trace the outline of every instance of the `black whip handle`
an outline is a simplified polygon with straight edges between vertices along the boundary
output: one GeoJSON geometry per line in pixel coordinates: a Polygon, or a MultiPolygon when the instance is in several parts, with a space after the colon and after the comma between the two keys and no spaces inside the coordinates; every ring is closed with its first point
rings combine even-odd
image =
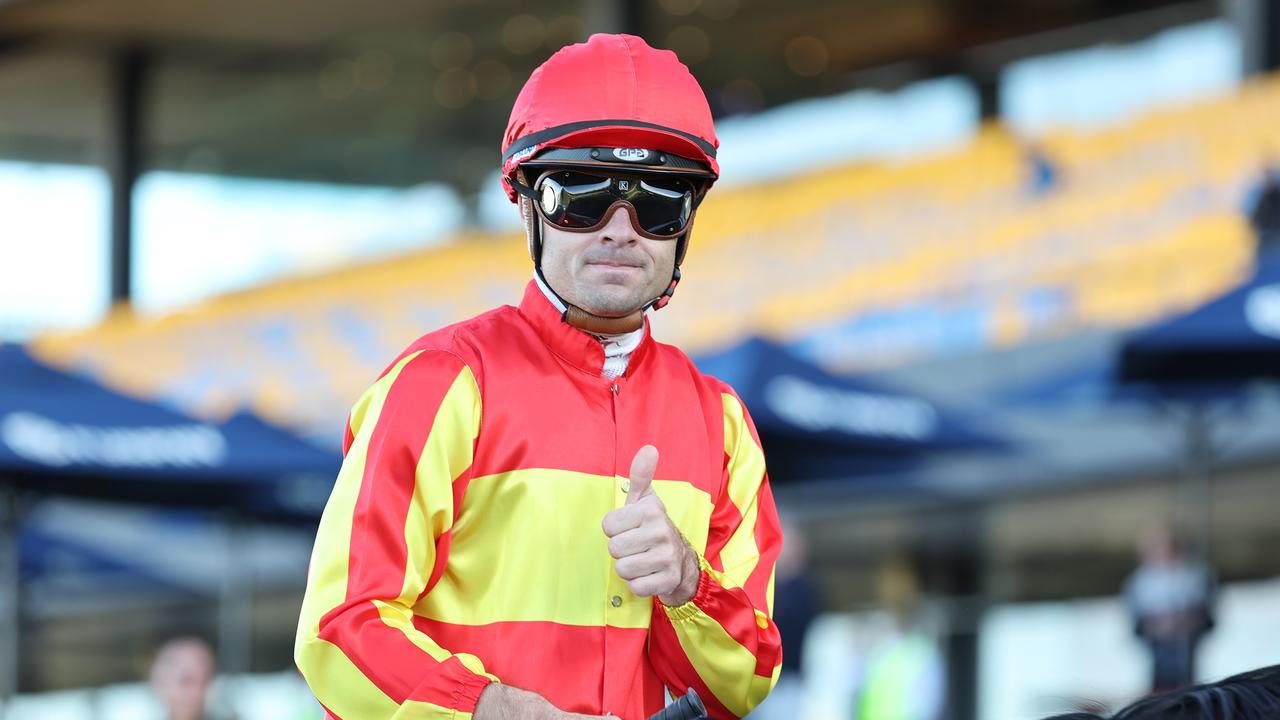
{"type": "Polygon", "coordinates": [[[695,720],[705,717],[706,711],[705,707],[695,691],[691,687],[685,696],[680,698],[649,718],[648,720],[695,720]]]}

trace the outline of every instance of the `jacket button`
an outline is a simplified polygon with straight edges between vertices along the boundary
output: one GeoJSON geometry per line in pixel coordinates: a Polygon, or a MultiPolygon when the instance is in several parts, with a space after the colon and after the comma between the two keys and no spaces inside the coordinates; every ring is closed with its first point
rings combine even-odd
{"type": "Polygon", "coordinates": [[[629,492],[630,486],[629,480],[623,480],[621,484],[621,488],[622,492],[627,493],[629,492]]]}
{"type": "Polygon", "coordinates": [[[614,608],[618,608],[622,603],[622,599],[619,595],[615,595],[610,600],[611,604],[614,608]]]}

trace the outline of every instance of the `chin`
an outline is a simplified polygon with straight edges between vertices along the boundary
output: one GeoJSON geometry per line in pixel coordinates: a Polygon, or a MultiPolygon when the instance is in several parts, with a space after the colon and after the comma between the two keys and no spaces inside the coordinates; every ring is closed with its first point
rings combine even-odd
{"type": "Polygon", "coordinates": [[[625,290],[621,292],[610,292],[606,289],[593,294],[589,301],[579,306],[593,314],[605,317],[621,317],[629,314],[646,302],[648,298],[642,298],[640,293],[629,290],[625,290]]]}

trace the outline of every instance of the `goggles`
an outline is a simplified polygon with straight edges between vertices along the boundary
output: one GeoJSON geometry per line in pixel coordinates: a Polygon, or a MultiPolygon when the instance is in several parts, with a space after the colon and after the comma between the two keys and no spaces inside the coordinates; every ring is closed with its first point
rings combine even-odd
{"type": "Polygon", "coordinates": [[[621,205],[629,213],[634,229],[644,237],[661,240],[676,239],[688,230],[698,199],[697,186],[688,178],[662,175],[599,174],[572,170],[557,169],[544,172],[530,188],[513,182],[516,191],[532,199],[543,219],[560,229],[573,232],[589,232],[601,228],[617,206],[621,205]]]}

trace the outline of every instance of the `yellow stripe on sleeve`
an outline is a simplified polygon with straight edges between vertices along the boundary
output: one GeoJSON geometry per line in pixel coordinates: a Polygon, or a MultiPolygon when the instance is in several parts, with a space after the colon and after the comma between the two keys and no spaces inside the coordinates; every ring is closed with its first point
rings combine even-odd
{"type": "MultiPolygon", "coordinates": [[[[751,435],[741,403],[733,394],[725,393],[722,397],[724,409],[724,421],[725,453],[730,457],[727,495],[742,517],[741,523],[722,549],[719,555],[724,572],[717,578],[725,588],[742,588],[759,560],[760,555],[755,536],[755,526],[758,512],[757,495],[765,470],[764,453],[751,435]]],[[[768,593],[770,605],[772,593],[768,593]]]]}
{"type": "MultiPolygon", "coordinates": [[[[424,720],[465,719],[472,715],[432,703],[417,701],[396,702],[363,673],[338,646],[318,638],[320,618],[346,600],[350,547],[354,510],[364,481],[370,441],[389,393],[406,366],[421,354],[420,350],[401,359],[361,397],[353,408],[350,421],[353,438],[320,523],[300,619],[294,656],[309,686],[321,692],[321,701],[340,717],[420,718],[424,720]]],[[[430,533],[446,531],[452,519],[452,480],[471,465],[471,450],[479,423],[479,395],[476,381],[469,368],[463,367],[443,400],[415,473],[415,486],[405,531],[409,554],[401,596],[397,600],[412,606],[431,569],[435,550],[430,533]]],[[[411,642],[439,662],[452,655],[412,625],[412,615],[389,602],[374,601],[380,620],[389,627],[402,631],[411,642]]],[[[457,655],[466,668],[494,679],[473,655],[457,655]]]]}
{"type": "Polygon", "coordinates": [[[404,607],[411,607],[418,601],[418,594],[425,587],[434,564],[435,540],[451,528],[453,521],[453,482],[472,465],[474,442],[479,433],[481,406],[480,390],[470,367],[463,367],[442,401],[415,470],[415,484],[405,528],[407,558],[404,583],[399,600],[404,607]]]}
{"type": "Polygon", "coordinates": [[[407,355],[363,394],[353,408],[350,421],[354,439],[341,466],[332,493],[323,513],[317,533],[308,580],[308,587],[300,615],[296,652],[305,652],[304,644],[316,641],[320,618],[345,600],[347,590],[348,562],[354,510],[364,478],[368,447],[377,420],[392,386],[406,366],[421,352],[407,355]]]}
{"type": "Polygon", "coordinates": [[[431,703],[416,701],[409,701],[399,704],[387,696],[350,662],[338,647],[326,642],[316,642],[311,650],[312,663],[315,671],[307,677],[313,687],[322,687],[330,690],[330,697],[340,698],[340,704],[326,699],[326,706],[343,718],[385,718],[396,720],[470,720],[472,714],[431,703]]]}
{"type": "Polygon", "coordinates": [[[753,673],[757,663],[755,656],[728,634],[716,620],[698,610],[682,620],[680,630],[676,635],[683,651],[699,676],[720,702],[737,717],[744,717],[768,695],[776,682],[782,663],[774,668],[772,677],[763,677],[753,673]],[[725,672],[725,668],[736,668],[737,672],[725,672]]]}
{"type": "Polygon", "coordinates": [[[438,662],[444,662],[451,657],[456,657],[467,669],[476,674],[485,676],[495,681],[499,679],[485,670],[481,661],[476,656],[466,653],[453,653],[443,648],[431,638],[414,627],[412,621],[412,614],[395,605],[381,601],[373,601],[384,624],[400,630],[408,639],[438,662]]]}

